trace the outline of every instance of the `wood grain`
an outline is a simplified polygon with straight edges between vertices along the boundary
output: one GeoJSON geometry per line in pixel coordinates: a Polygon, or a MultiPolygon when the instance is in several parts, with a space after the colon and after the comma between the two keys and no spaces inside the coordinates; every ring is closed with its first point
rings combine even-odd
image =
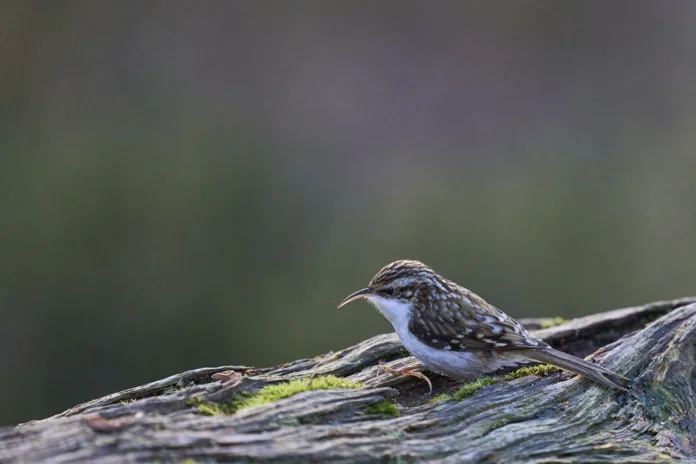
{"type": "MultiPolygon", "coordinates": [[[[430,404],[426,385],[416,378],[391,376],[376,366],[380,359],[393,368],[415,364],[394,334],[380,335],[341,351],[269,368],[255,369],[245,366],[223,366],[190,371],[84,403],[53,417],[0,430],[0,463],[127,462],[179,462],[190,459],[200,462],[525,462],[692,462],[696,461],[696,298],[686,298],[595,314],[533,333],[554,347],[576,355],[586,355],[633,380],[628,393],[600,387],[565,373],[542,379],[530,376],[485,387],[463,401],[450,399],[430,404]],[[364,388],[308,391],[267,405],[243,410],[231,415],[204,416],[191,403],[192,398],[223,402],[254,392],[270,384],[330,373],[364,383],[364,388]],[[369,406],[384,400],[395,400],[399,406],[399,417],[369,414],[369,406]],[[213,374],[232,370],[243,375],[219,375],[224,381],[213,380],[213,374]]],[[[432,374],[436,393],[456,391],[459,385],[455,381],[432,374]]],[[[541,326],[539,320],[523,320],[531,330],[541,326]]]]}

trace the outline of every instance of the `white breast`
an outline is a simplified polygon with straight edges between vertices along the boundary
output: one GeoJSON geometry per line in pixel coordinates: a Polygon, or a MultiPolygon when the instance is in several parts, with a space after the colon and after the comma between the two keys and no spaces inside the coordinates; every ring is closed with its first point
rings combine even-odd
{"type": "Polygon", "coordinates": [[[410,305],[397,301],[376,296],[370,296],[368,299],[391,323],[404,346],[410,353],[432,370],[454,378],[470,380],[475,378],[483,372],[485,367],[479,357],[469,352],[456,352],[440,350],[427,346],[415,337],[408,329],[410,305]]]}

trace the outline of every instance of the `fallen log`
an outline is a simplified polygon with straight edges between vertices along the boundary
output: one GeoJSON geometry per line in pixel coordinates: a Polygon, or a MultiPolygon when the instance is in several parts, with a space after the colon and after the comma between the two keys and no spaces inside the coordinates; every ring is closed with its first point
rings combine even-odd
{"type": "Polygon", "coordinates": [[[411,377],[395,377],[380,369],[378,361],[396,369],[415,363],[393,334],[380,335],[338,352],[260,370],[238,365],[193,370],[81,404],[55,416],[0,430],[0,462],[46,463],[79,462],[259,462],[634,462],[696,461],[696,298],[686,298],[605,312],[565,322],[550,320],[522,320],[535,334],[554,347],[577,356],[591,355],[592,360],[631,379],[629,392],[607,389],[570,374],[542,369],[520,371],[464,386],[450,379],[429,373],[435,392],[430,396],[424,382],[411,377]]]}

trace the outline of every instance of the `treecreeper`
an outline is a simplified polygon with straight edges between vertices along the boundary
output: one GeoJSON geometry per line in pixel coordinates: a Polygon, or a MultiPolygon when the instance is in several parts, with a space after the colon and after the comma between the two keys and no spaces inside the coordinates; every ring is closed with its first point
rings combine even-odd
{"type": "MultiPolygon", "coordinates": [[[[392,325],[405,348],[430,370],[460,380],[470,381],[499,369],[529,362],[546,363],[582,376],[607,387],[626,390],[610,378],[627,381],[624,377],[598,365],[554,349],[528,332],[521,324],[471,291],[441,276],[421,262],[412,260],[399,260],[385,266],[374,276],[367,287],[348,296],[339,304],[338,308],[363,297],[375,307],[392,325]]],[[[424,377],[416,370],[410,368],[390,372],[424,377]]]]}

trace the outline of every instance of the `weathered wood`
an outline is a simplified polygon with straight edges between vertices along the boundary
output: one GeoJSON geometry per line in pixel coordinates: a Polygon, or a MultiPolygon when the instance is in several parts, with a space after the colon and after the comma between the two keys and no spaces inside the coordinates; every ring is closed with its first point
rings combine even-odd
{"type": "MultiPolygon", "coordinates": [[[[341,351],[272,368],[254,369],[243,366],[225,366],[191,371],[85,403],[50,418],[0,430],[0,462],[104,462],[178,462],[190,458],[198,461],[351,462],[667,462],[696,460],[696,299],[690,298],[600,313],[534,332],[555,347],[577,355],[590,354],[603,365],[633,380],[629,392],[610,390],[564,373],[541,379],[534,376],[494,384],[461,401],[450,399],[430,404],[426,386],[418,379],[391,376],[377,367],[378,359],[395,368],[414,364],[394,334],[380,335],[341,351]],[[191,397],[224,402],[271,384],[330,373],[364,383],[364,388],[308,391],[267,405],[243,410],[231,415],[204,416],[191,404],[191,397]],[[366,408],[388,398],[398,401],[400,417],[370,414],[366,408]],[[210,375],[231,369],[243,375],[226,382],[213,380],[210,375]]],[[[459,385],[454,381],[432,374],[436,393],[455,391],[459,385]]],[[[539,321],[528,320],[528,327],[540,327],[539,321]]]]}

